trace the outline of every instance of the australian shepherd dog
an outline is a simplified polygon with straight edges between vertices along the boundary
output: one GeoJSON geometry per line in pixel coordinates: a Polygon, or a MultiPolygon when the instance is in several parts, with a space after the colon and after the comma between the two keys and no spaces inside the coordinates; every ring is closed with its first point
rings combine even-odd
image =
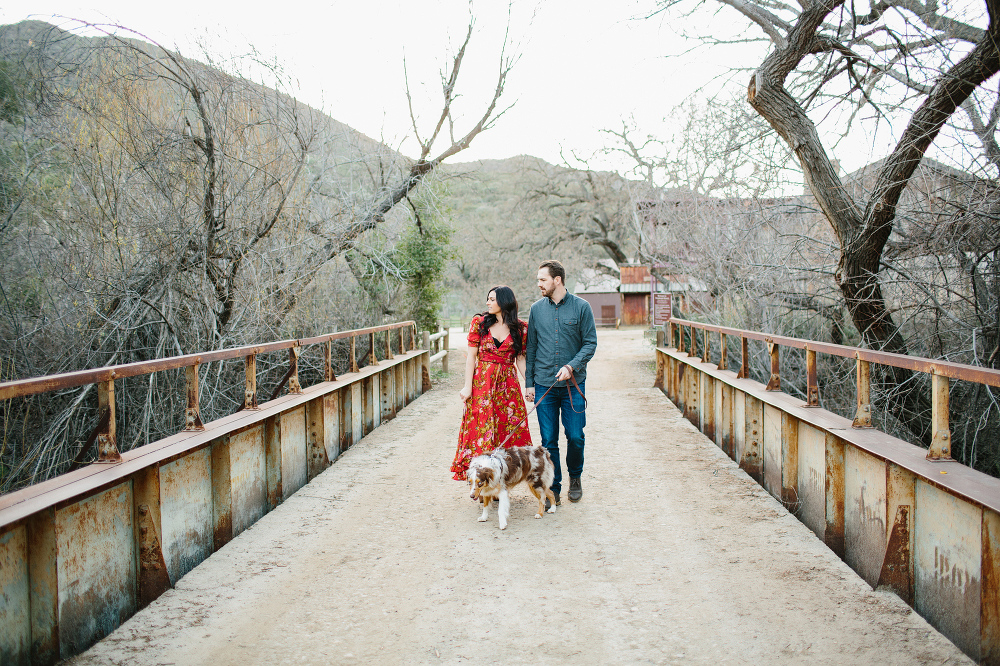
{"type": "Polygon", "coordinates": [[[477,456],[471,460],[467,475],[471,490],[471,499],[483,501],[483,512],[478,521],[485,522],[488,518],[488,511],[491,500],[499,503],[499,529],[506,529],[510,506],[509,490],[523,481],[538,501],[538,509],[534,518],[540,519],[545,511],[544,500],[548,497],[551,507],[549,513],[555,513],[556,502],[551,486],[554,476],[554,465],[547,450],[540,446],[530,446],[496,450],[488,455],[477,456]]]}

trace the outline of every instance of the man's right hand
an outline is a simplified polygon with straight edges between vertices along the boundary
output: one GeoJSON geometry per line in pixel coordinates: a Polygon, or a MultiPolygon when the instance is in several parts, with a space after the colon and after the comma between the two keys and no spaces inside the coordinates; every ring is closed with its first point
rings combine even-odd
{"type": "Polygon", "coordinates": [[[534,403],[535,399],[535,388],[529,388],[525,390],[525,401],[528,402],[534,403]]]}

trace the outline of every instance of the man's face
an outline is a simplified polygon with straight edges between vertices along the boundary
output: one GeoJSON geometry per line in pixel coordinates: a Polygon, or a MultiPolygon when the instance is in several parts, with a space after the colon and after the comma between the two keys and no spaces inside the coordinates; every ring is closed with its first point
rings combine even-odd
{"type": "Polygon", "coordinates": [[[537,277],[537,283],[543,297],[551,298],[555,291],[557,285],[561,284],[561,280],[552,277],[549,273],[547,267],[543,267],[538,270],[537,277]]]}

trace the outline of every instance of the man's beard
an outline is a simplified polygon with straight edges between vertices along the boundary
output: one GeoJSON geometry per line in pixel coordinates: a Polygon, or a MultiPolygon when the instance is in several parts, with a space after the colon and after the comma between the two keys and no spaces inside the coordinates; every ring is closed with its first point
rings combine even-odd
{"type": "Polygon", "coordinates": [[[554,286],[547,290],[543,287],[540,287],[541,292],[543,297],[550,298],[551,300],[555,290],[554,286]]]}

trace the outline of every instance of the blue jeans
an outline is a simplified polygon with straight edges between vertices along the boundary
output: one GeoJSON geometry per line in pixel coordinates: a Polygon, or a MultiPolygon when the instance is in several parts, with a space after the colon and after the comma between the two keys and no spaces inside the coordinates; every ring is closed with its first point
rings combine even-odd
{"type": "MultiPolygon", "coordinates": [[[[535,390],[536,411],[543,445],[548,451],[556,468],[552,489],[555,494],[560,492],[562,474],[559,447],[559,428],[560,414],[567,441],[566,466],[570,478],[577,478],[581,476],[584,463],[584,428],[586,424],[586,417],[583,398],[574,386],[548,388],[537,384],[535,390]],[[572,408],[570,404],[570,391],[572,391],[572,408]]],[[[585,393],[585,382],[580,382],[580,390],[585,393]]]]}

